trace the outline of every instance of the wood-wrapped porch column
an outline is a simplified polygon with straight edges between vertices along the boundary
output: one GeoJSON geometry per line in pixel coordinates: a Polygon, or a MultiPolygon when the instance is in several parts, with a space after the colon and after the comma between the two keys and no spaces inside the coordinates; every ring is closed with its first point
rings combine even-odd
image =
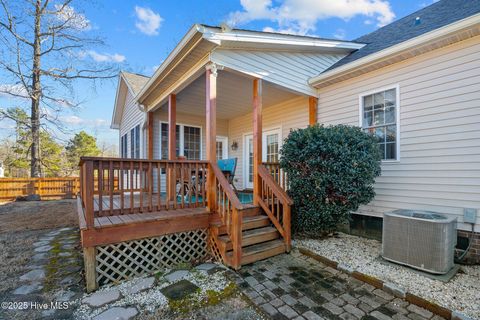
{"type": "MultiPolygon", "coordinates": [[[[217,89],[217,66],[214,64],[210,64],[206,66],[206,160],[212,163],[216,161],[216,111],[217,89]]],[[[215,177],[212,170],[208,170],[208,174],[206,184],[208,207],[212,213],[215,209],[215,177]]]]}
{"type": "Polygon", "coordinates": [[[258,205],[258,198],[260,194],[261,190],[261,186],[260,181],[258,174],[258,167],[262,162],[262,79],[254,79],[253,82],[253,181],[253,201],[254,205],[258,205]]]}
{"type": "MultiPolygon", "coordinates": [[[[170,94],[168,98],[168,160],[176,160],[176,99],[176,94],[170,94]]],[[[170,201],[175,200],[176,186],[176,182],[174,176],[173,167],[168,170],[168,182],[169,180],[168,197],[170,201]]]]}
{"type": "Polygon", "coordinates": [[[317,122],[318,101],[318,98],[316,97],[310,96],[309,99],[309,125],[312,126],[316,124],[317,122]]]}

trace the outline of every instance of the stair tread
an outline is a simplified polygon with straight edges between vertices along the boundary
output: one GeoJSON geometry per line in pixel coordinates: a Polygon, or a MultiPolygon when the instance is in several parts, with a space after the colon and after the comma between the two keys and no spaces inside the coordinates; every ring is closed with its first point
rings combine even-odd
{"type": "MultiPolygon", "coordinates": [[[[243,216],[242,223],[247,223],[256,221],[267,220],[269,219],[268,216],[261,214],[259,215],[244,217],[243,216]]],[[[222,221],[215,221],[210,224],[217,226],[221,226],[222,225],[222,221]]]]}
{"type": "MultiPolygon", "coordinates": [[[[242,257],[243,257],[256,254],[260,252],[271,250],[279,247],[283,247],[285,245],[283,240],[281,239],[275,239],[277,240],[272,240],[265,242],[249,246],[242,249],[242,257]]],[[[227,255],[231,256],[233,253],[228,251],[227,255]]]]}
{"type": "MultiPolygon", "coordinates": [[[[263,234],[270,233],[278,232],[275,228],[267,226],[268,227],[264,227],[242,231],[242,239],[243,239],[256,236],[263,234]]],[[[220,236],[219,239],[220,240],[224,242],[229,242],[230,240],[229,236],[227,235],[223,235],[225,236],[220,236]]]]}

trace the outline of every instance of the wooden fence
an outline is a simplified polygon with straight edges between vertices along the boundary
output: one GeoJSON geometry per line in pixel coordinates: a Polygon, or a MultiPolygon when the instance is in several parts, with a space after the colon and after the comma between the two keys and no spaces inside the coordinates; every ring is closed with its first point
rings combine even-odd
{"type": "Polygon", "coordinates": [[[56,199],[60,198],[65,199],[75,198],[80,190],[80,181],[79,177],[53,177],[51,178],[0,178],[0,200],[7,201],[15,200],[17,196],[25,196],[35,194],[40,195],[42,199],[56,199]]]}

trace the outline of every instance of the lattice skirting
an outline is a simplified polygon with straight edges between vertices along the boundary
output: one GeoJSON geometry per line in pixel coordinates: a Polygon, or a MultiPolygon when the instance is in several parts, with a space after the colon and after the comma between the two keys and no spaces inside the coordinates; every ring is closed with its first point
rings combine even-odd
{"type": "Polygon", "coordinates": [[[96,247],[96,280],[99,285],[125,280],[139,275],[148,274],[167,268],[172,267],[180,263],[184,263],[205,257],[207,253],[207,241],[208,229],[203,229],[165,235],[157,237],[128,241],[119,243],[96,247]]]}
{"type": "Polygon", "coordinates": [[[221,254],[216,242],[214,238],[214,235],[210,234],[209,235],[208,240],[209,250],[213,257],[217,262],[223,263],[221,254]]]}

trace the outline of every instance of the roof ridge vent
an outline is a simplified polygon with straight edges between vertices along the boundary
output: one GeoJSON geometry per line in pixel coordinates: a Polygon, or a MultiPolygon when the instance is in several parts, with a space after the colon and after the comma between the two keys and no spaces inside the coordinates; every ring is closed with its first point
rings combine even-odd
{"type": "Polygon", "coordinates": [[[222,22],[220,26],[222,33],[230,32],[232,31],[232,27],[230,26],[225,22],[222,22]]]}

